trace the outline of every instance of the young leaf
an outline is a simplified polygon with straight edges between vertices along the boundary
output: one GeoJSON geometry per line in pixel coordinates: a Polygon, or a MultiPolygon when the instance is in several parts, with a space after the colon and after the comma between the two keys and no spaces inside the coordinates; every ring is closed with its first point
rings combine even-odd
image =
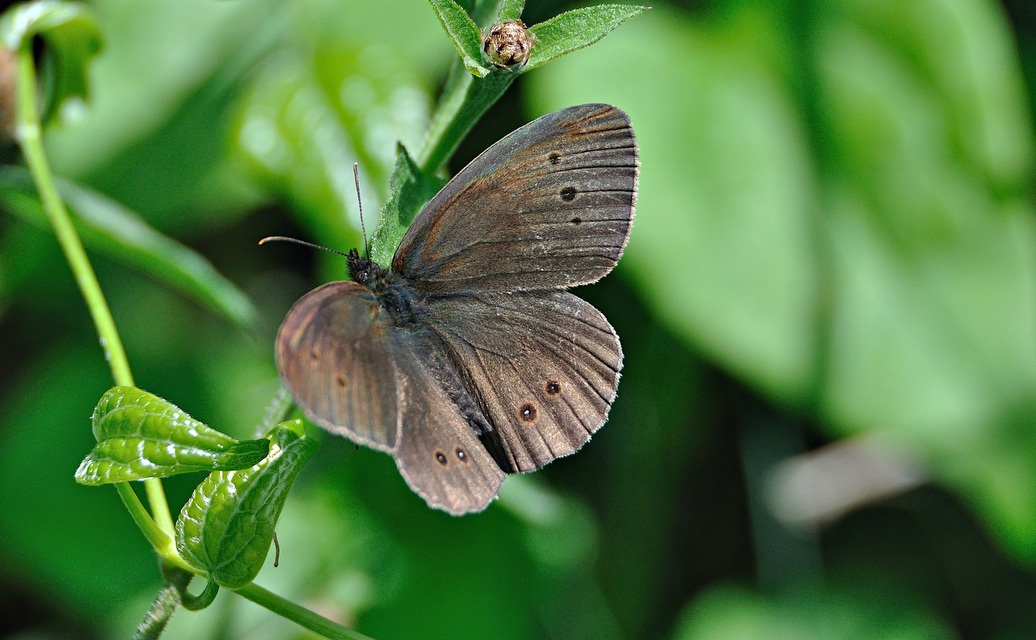
{"type": "Polygon", "coordinates": [[[371,253],[374,260],[380,264],[389,264],[395,250],[420,207],[438,192],[444,183],[439,179],[425,175],[414,162],[403,145],[399,144],[397,148],[396,164],[390,179],[390,197],[382,211],[382,223],[372,239],[371,253]]]}
{"type": "Polygon", "coordinates": [[[0,40],[12,51],[17,51],[37,35],[46,41],[43,79],[45,91],[43,123],[53,120],[64,103],[71,99],[88,100],[88,80],[87,67],[90,61],[101,50],[102,38],[97,24],[84,5],[53,0],[43,0],[11,7],[0,19],[0,40]]]}
{"type": "Polygon", "coordinates": [[[508,20],[516,20],[520,18],[525,4],[525,0],[502,0],[498,19],[501,21],[508,20]]]}
{"type": "Polygon", "coordinates": [[[80,465],[75,474],[76,481],[85,485],[97,485],[173,475],[187,472],[238,469],[250,467],[267,456],[270,441],[264,439],[240,442],[195,420],[176,406],[154,395],[133,387],[120,386],[112,388],[102,396],[93,414],[93,431],[98,443],[80,465]]]}
{"type": "Polygon", "coordinates": [[[474,75],[481,78],[489,74],[491,69],[482,64],[481,50],[482,34],[478,27],[471,19],[464,9],[453,0],[429,0],[447,34],[460,54],[465,68],[474,75]]]}
{"type": "Polygon", "coordinates": [[[568,53],[595,43],[627,20],[645,11],[648,7],[629,5],[599,5],[566,12],[529,28],[536,37],[537,44],[532,49],[529,61],[524,70],[527,71],[568,53]]]}
{"type": "Polygon", "coordinates": [[[288,493],[302,466],[314,452],[317,446],[316,440],[300,434],[302,428],[300,419],[280,424],[270,435],[270,456],[251,468],[239,471],[213,473],[199,485],[181,512],[176,524],[176,546],[184,559],[207,572],[210,579],[227,588],[238,588],[252,581],[262,566],[272,542],[273,533],[288,493]]]}

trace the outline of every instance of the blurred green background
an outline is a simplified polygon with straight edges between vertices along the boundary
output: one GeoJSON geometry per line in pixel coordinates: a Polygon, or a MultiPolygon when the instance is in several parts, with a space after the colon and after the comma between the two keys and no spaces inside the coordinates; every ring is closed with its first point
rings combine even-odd
{"type": "MultiPolygon", "coordinates": [[[[609,423],[583,451],[528,477],[512,478],[486,513],[457,519],[431,510],[405,486],[389,457],[328,436],[291,493],[279,526],[280,568],[267,564],[256,582],[376,638],[981,638],[1036,638],[1036,253],[1033,104],[1036,75],[1036,9],[1029,0],[662,0],[595,45],[529,73],[483,118],[450,165],[454,171],[499,137],[548,110],[585,102],[610,102],[629,112],[641,146],[641,186],[631,243],[615,274],[577,292],[605,312],[621,336],[627,360],[609,423]]],[[[97,236],[85,238],[140,385],[227,434],[249,437],[277,388],[272,338],[290,303],[318,283],[345,276],[342,259],[287,245],[257,247],[260,237],[284,233],[345,250],[360,243],[350,164],[360,162],[368,229],[385,197],[396,139],[417,149],[454,51],[424,0],[178,0],[177,2],[91,1],[106,47],[91,67],[92,99],[46,135],[57,173],[96,192],[78,203],[111,214],[116,204],[199,253],[252,300],[226,293],[218,304],[163,277],[97,236]]],[[[71,474],[93,444],[89,413],[111,381],[84,304],[53,236],[7,194],[0,230],[0,635],[21,638],[128,638],[161,584],[154,557],[112,489],[77,486],[71,474]]],[[[301,638],[311,635],[226,591],[208,611],[176,613],[167,638],[301,638]]],[[[575,4],[528,1],[524,21],[536,24],[575,4]]],[[[165,481],[174,510],[184,502],[200,475],[165,481]]]]}

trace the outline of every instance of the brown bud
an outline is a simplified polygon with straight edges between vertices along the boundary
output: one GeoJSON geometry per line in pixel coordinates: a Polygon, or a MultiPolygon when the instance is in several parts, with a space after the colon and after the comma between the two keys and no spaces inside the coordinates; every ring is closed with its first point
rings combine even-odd
{"type": "Polygon", "coordinates": [[[536,41],[536,36],[529,31],[521,20],[510,20],[492,25],[483,39],[482,49],[485,57],[488,62],[501,69],[520,69],[528,62],[531,50],[536,41]]]}

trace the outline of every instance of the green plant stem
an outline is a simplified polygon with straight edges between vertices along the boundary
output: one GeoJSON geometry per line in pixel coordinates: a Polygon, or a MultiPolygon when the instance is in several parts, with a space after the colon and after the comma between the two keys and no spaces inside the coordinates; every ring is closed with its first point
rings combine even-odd
{"type": "Polygon", "coordinates": [[[463,139],[479,119],[503,94],[518,74],[505,71],[494,71],[484,78],[476,79],[461,64],[455,64],[442,99],[431,123],[426,143],[413,160],[426,175],[434,175],[452,155],[463,139]]]}
{"type": "Polygon", "coordinates": [[[41,198],[46,212],[97,329],[105,357],[117,385],[134,385],[130,368],[112,317],[94,272],[57,189],[44,152],[38,108],[36,102],[36,76],[30,47],[24,47],[19,51],[18,141],[41,198]]]}
{"type": "Polygon", "coordinates": [[[136,523],[146,538],[163,561],[196,574],[198,570],[186,563],[176,550],[172,529],[167,531],[158,523],[151,516],[143,506],[128,483],[123,482],[113,485],[118,493],[131,517],[136,523]]]}
{"type": "MultiPolygon", "coordinates": [[[[43,148],[40,118],[36,95],[36,76],[30,38],[18,50],[18,62],[17,139],[57,239],[64,253],[96,327],[101,345],[115,384],[133,386],[133,380],[129,364],[112,316],[94,272],[66,208],[59,194],[43,148]]],[[[148,538],[154,544],[154,527],[172,533],[172,522],[161,481],[153,479],[146,481],[146,491],[158,524],[144,509],[136,495],[128,485],[118,485],[118,491],[134,520],[148,538]]]]}
{"type": "Polygon", "coordinates": [[[312,631],[326,638],[346,640],[370,640],[368,637],[354,630],[334,622],[277,595],[253,583],[250,583],[234,591],[259,605],[312,631]]]}

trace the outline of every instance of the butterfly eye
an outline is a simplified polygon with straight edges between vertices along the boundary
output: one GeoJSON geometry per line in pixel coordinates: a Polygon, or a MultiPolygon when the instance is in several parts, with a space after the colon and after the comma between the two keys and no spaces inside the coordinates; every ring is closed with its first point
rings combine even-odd
{"type": "Polygon", "coordinates": [[[572,201],[576,197],[577,191],[573,186],[567,186],[560,190],[560,196],[563,200],[568,201],[572,201]]]}
{"type": "Polygon", "coordinates": [[[440,465],[444,467],[448,465],[448,461],[447,457],[443,451],[437,450],[435,453],[435,457],[437,461],[440,465]]]}
{"type": "Polygon", "coordinates": [[[531,403],[524,403],[519,410],[519,415],[522,420],[526,422],[535,422],[537,415],[537,408],[531,403]]]}
{"type": "Polygon", "coordinates": [[[561,391],[561,387],[560,383],[554,380],[548,380],[545,385],[545,390],[548,395],[553,396],[559,395],[561,391]]]}

